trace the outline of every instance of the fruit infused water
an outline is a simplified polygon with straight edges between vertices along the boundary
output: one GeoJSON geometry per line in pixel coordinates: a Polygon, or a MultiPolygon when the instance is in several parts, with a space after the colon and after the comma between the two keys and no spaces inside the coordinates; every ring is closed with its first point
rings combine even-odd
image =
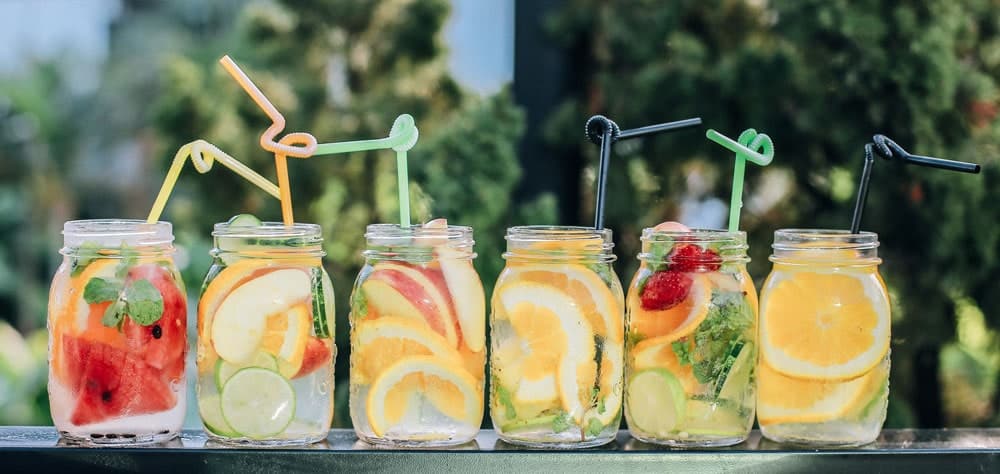
{"type": "Polygon", "coordinates": [[[745,233],[710,230],[662,230],[658,227],[643,229],[641,264],[630,286],[627,301],[627,348],[625,412],[631,434],[642,441],[675,446],[722,446],[736,444],[746,439],[754,419],[757,304],[756,291],[745,267],[747,262],[745,233]]]}
{"type": "Polygon", "coordinates": [[[485,345],[485,299],[481,281],[472,264],[474,259],[472,229],[436,220],[422,226],[403,227],[395,224],[369,225],[365,234],[367,241],[366,262],[357,279],[351,299],[351,344],[350,411],[355,431],[361,440],[374,444],[394,446],[438,446],[462,444],[473,439],[479,431],[483,416],[485,345]]]}
{"type": "Polygon", "coordinates": [[[890,304],[886,288],[878,270],[877,235],[869,232],[854,233],[832,230],[792,230],[776,230],[771,259],[774,266],[761,291],[761,318],[760,327],[761,355],[758,374],[758,421],[763,435],[775,441],[811,445],[861,445],[877,439],[886,415],[888,392],[890,331],[890,304]]]}
{"type": "Polygon", "coordinates": [[[334,360],[334,296],[331,282],[322,265],[321,232],[319,225],[261,222],[251,215],[240,215],[225,223],[216,224],[214,232],[213,264],[205,280],[198,308],[197,395],[200,415],[209,438],[232,444],[265,445],[287,445],[315,442],[326,438],[333,416],[334,360]]]}
{"type": "Polygon", "coordinates": [[[492,298],[490,367],[491,371],[490,407],[494,427],[499,437],[511,443],[535,447],[575,448],[602,445],[613,440],[620,424],[624,365],[624,309],[622,288],[613,267],[611,231],[580,227],[525,226],[508,228],[506,265],[497,282],[492,298]]]}
{"type": "Polygon", "coordinates": [[[64,439],[85,444],[133,444],[162,442],[176,437],[183,422],[185,409],[186,295],[183,283],[174,264],[171,225],[165,222],[146,223],[138,220],[82,220],[65,222],[64,231],[63,261],[53,279],[48,306],[49,358],[48,390],[51,415],[58,431],[64,439]]]}

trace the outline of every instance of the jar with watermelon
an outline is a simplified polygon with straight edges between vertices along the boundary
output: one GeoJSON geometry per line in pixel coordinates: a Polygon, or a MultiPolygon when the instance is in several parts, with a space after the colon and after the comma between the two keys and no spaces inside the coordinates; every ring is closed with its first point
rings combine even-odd
{"type": "Polygon", "coordinates": [[[624,366],[624,304],[622,287],[611,265],[615,258],[611,231],[580,227],[524,226],[507,229],[506,266],[499,277],[492,297],[490,366],[491,370],[490,408],[494,426],[499,437],[509,443],[538,448],[581,448],[606,444],[615,438],[620,425],[624,366]]]}
{"type": "Polygon", "coordinates": [[[753,423],[755,403],[755,368],[757,357],[757,298],[753,283],[746,270],[746,233],[709,230],[691,230],[678,223],[665,223],[653,228],[643,229],[641,265],[630,285],[628,295],[625,412],[631,434],[641,441],[680,447],[728,446],[746,440],[753,423]]]}
{"type": "Polygon", "coordinates": [[[322,265],[322,235],[319,225],[298,223],[288,226],[274,222],[261,222],[252,215],[241,215],[214,227],[213,263],[204,282],[198,307],[197,380],[196,388],[200,415],[209,439],[231,444],[266,446],[305,444],[326,439],[333,417],[334,360],[336,353],[334,342],[334,295],[331,282],[322,265]]]}
{"type": "Polygon", "coordinates": [[[53,279],[48,304],[49,357],[48,388],[51,416],[60,435],[69,442],[85,444],[142,444],[166,441],[176,437],[182,425],[185,411],[186,296],[183,283],[173,261],[174,248],[171,224],[164,222],[151,223],[135,220],[81,220],[64,223],[63,261],[53,279]]]}
{"type": "Polygon", "coordinates": [[[351,337],[350,412],[357,436],[367,443],[389,446],[454,446],[473,440],[482,424],[483,410],[485,347],[485,299],[481,281],[473,265],[473,230],[469,227],[449,225],[442,218],[423,225],[404,227],[388,224],[369,225],[366,232],[365,264],[357,278],[351,298],[351,337]]]}

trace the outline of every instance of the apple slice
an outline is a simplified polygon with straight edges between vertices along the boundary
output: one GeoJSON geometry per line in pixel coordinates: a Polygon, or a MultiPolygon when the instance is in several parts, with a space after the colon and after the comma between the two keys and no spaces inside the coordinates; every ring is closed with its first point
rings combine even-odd
{"type": "Polygon", "coordinates": [[[211,339],[218,356],[231,363],[243,363],[252,358],[261,343],[265,333],[268,316],[288,310],[291,306],[309,299],[311,292],[311,278],[306,271],[294,269],[283,269],[267,273],[244,283],[231,292],[220,305],[212,321],[211,332],[211,339]]]}
{"type": "Polygon", "coordinates": [[[467,347],[473,352],[480,352],[485,346],[485,295],[480,279],[470,260],[459,251],[445,246],[438,246],[436,250],[447,287],[453,302],[462,337],[467,347]]]}
{"type": "Polygon", "coordinates": [[[445,337],[450,345],[457,348],[459,343],[458,325],[452,313],[450,305],[437,284],[430,278],[443,278],[431,272],[424,272],[403,264],[391,262],[380,262],[374,266],[373,271],[361,286],[368,299],[368,304],[373,307],[380,316],[395,316],[425,321],[430,329],[445,337]]]}

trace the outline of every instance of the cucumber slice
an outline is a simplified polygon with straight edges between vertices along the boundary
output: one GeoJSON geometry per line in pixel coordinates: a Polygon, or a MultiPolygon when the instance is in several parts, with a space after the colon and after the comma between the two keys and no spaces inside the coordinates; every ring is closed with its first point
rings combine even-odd
{"type": "Polygon", "coordinates": [[[221,395],[220,404],[223,418],[233,430],[240,435],[255,439],[269,438],[281,434],[291,423],[294,418],[296,399],[294,389],[286,379],[274,371],[256,367],[240,369],[227,381],[221,395]]]}
{"type": "Polygon", "coordinates": [[[627,384],[626,405],[629,415],[628,421],[637,428],[647,433],[664,436],[676,429],[685,412],[686,396],[683,387],[676,377],[667,370],[659,368],[654,368],[638,372],[627,384]]]}
{"type": "Polygon", "coordinates": [[[255,216],[251,214],[240,214],[233,217],[226,223],[230,226],[235,227],[254,227],[261,226],[262,222],[255,216]]]}
{"type": "Polygon", "coordinates": [[[220,396],[215,393],[198,397],[199,413],[206,430],[216,435],[226,437],[234,437],[239,435],[229,425],[225,420],[222,414],[220,400],[220,396]]]}
{"type": "Polygon", "coordinates": [[[505,433],[511,433],[527,431],[542,428],[547,430],[551,429],[553,423],[556,419],[558,415],[545,415],[542,416],[526,419],[517,420],[508,422],[501,425],[501,431],[505,433]]]}
{"type": "Polygon", "coordinates": [[[258,352],[253,359],[249,363],[240,365],[231,363],[219,358],[216,363],[215,374],[215,380],[217,389],[221,392],[224,386],[233,375],[244,368],[252,367],[256,367],[278,372],[279,368],[278,361],[275,356],[265,352],[258,352]]]}
{"type": "Polygon", "coordinates": [[[313,324],[315,335],[320,338],[330,338],[334,334],[335,326],[334,292],[331,281],[323,268],[318,268],[313,271],[312,294],[312,302],[313,324]]]}
{"type": "Polygon", "coordinates": [[[747,390],[753,369],[756,362],[754,355],[754,345],[748,342],[743,344],[738,353],[734,362],[730,368],[718,393],[718,398],[734,401],[738,404],[741,404],[746,395],[747,390]]]}
{"type": "Polygon", "coordinates": [[[730,404],[717,403],[701,400],[688,400],[684,419],[678,430],[692,434],[716,436],[745,436],[749,428],[749,420],[730,404]]]}

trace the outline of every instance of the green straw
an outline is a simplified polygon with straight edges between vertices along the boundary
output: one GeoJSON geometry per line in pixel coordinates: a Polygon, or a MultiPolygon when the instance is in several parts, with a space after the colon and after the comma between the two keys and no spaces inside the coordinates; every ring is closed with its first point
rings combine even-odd
{"type": "Polygon", "coordinates": [[[396,152],[397,164],[397,178],[400,220],[400,226],[407,229],[410,225],[410,209],[408,183],[407,151],[415,145],[419,136],[413,117],[408,114],[402,114],[395,120],[390,130],[388,138],[318,144],[314,155],[325,155],[349,153],[372,150],[391,149],[396,152]]]}
{"type": "Polygon", "coordinates": [[[711,129],[706,132],[706,137],[727,149],[735,153],[735,159],[728,231],[731,232],[738,231],[740,213],[742,206],[742,198],[746,161],[750,161],[760,166],[768,166],[773,159],[774,151],[773,144],[769,136],[763,133],[758,134],[756,130],[751,128],[741,133],[737,142],[711,129]]]}

